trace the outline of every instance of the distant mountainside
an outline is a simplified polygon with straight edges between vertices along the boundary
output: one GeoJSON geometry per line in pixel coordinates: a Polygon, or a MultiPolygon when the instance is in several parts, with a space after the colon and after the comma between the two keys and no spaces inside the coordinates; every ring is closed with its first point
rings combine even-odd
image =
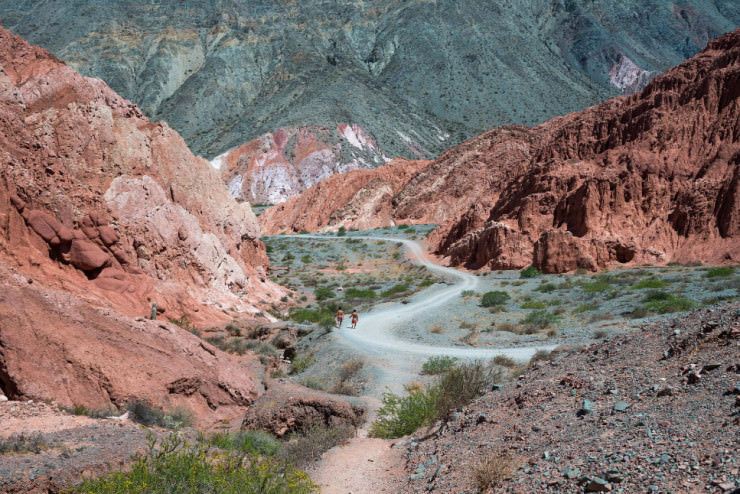
{"type": "Polygon", "coordinates": [[[318,126],[331,132],[332,138],[317,137],[332,150],[335,163],[322,173],[356,167],[375,167],[388,157],[433,158],[443,150],[486,129],[509,124],[536,124],[549,118],[587,107],[622,92],[639,90],[653,76],[697,53],[707,41],[740,25],[740,3],[735,0],[636,1],[590,0],[538,0],[462,2],[454,0],[368,0],[353,2],[303,0],[163,0],[155,2],[110,2],[106,0],[48,1],[8,0],[0,3],[0,22],[12,31],[48,49],[85,75],[102,78],[117,92],[139,105],[148,117],[164,120],[181,134],[195,152],[210,158],[276,130],[318,126]],[[339,124],[358,125],[378,149],[362,149],[335,131],[339,124]]]}
{"type": "Polygon", "coordinates": [[[671,261],[740,262],[740,29],[711,42],[700,54],[655,79],[639,94],[614,98],[586,110],[556,118],[535,127],[512,126],[494,129],[448,150],[438,160],[401,166],[414,172],[400,173],[396,160],[371,171],[361,170],[331,177],[297,197],[266,210],[259,220],[263,233],[337,230],[339,226],[369,228],[396,223],[441,223],[428,239],[433,250],[471,268],[520,269],[532,264],[547,272],[563,272],[583,268],[594,271],[618,263],[665,263],[671,261]]]}

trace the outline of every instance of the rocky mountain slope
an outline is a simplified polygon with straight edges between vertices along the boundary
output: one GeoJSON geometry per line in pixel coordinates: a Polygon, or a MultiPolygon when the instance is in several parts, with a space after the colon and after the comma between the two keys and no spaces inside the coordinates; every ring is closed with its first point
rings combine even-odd
{"type": "Polygon", "coordinates": [[[740,429],[740,303],[698,310],[682,319],[667,319],[565,356],[559,355],[549,362],[540,361],[520,378],[482,396],[453,417],[449,424],[425,439],[410,439],[407,468],[411,480],[404,492],[475,492],[539,493],[582,492],[693,492],[734,493],[740,486],[737,440],[740,429]]]}
{"type": "MultiPolygon", "coordinates": [[[[354,178],[360,171],[335,177],[332,187],[307,191],[306,199],[296,198],[266,212],[259,220],[266,232],[363,226],[397,223],[442,223],[429,239],[435,252],[450,257],[452,262],[475,268],[518,269],[533,264],[548,272],[562,272],[581,268],[596,270],[615,263],[685,261],[738,262],[740,258],[740,117],[740,29],[710,43],[705,51],[653,81],[638,95],[618,97],[584,111],[553,119],[533,128],[509,127],[495,129],[453,148],[409,178],[398,192],[387,194],[378,202],[367,190],[375,185],[354,178]],[[363,210],[367,212],[361,219],[344,208],[351,203],[351,211],[363,210]],[[342,190],[342,202],[337,205],[334,190],[342,190]],[[374,219],[374,209],[390,211],[374,219]]],[[[387,164],[375,172],[393,174],[387,164]]]]}
{"type": "Polygon", "coordinates": [[[101,80],[85,78],[53,56],[0,28],[0,278],[0,393],[12,398],[53,399],[64,405],[101,406],[140,398],[162,407],[185,405],[202,417],[206,412],[217,418],[234,408],[242,411],[257,395],[260,384],[247,359],[241,363],[171,323],[132,319],[149,314],[154,301],[163,320],[189,314],[193,322],[231,320],[234,314],[258,314],[264,301],[284,295],[283,289],[266,280],[267,258],[255,218],[248,205],[236,203],[208,162],[193,155],[179,136],[165,124],[150,122],[133,104],[115,94],[101,80]]]}
{"type": "MultiPolygon", "coordinates": [[[[740,4],[732,0],[651,0],[647,2],[528,0],[513,2],[459,2],[451,0],[368,0],[361,2],[216,0],[209,2],[166,0],[153,3],[92,1],[62,2],[13,0],[0,3],[0,21],[16,33],[48,49],[86,75],[100,77],[122,95],[140,105],[146,115],[169,122],[196,152],[211,158],[247,143],[282,131],[290,135],[308,133],[335,151],[314,157],[311,164],[326,163],[329,171],[376,166],[384,157],[431,158],[462,140],[499,125],[532,124],[598,103],[611,95],[638,90],[657,74],[697,53],[709,40],[740,25],[740,4]],[[338,124],[360,127],[377,149],[363,148],[337,128],[338,124]]],[[[287,198],[286,180],[270,175],[257,188],[278,184],[274,195],[258,193],[245,196],[257,202],[287,198]]],[[[287,175],[298,162],[287,156],[287,175]]]]}

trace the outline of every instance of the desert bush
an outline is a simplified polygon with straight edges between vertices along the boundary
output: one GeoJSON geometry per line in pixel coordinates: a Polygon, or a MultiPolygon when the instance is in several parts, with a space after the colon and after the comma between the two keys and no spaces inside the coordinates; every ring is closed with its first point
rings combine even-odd
{"type": "Polygon", "coordinates": [[[543,273],[538,269],[533,266],[530,266],[525,269],[521,271],[520,272],[520,278],[525,279],[534,278],[542,275],[543,273]]]}
{"type": "Polygon", "coordinates": [[[429,425],[435,414],[437,396],[435,387],[427,387],[420,390],[410,390],[408,395],[403,397],[390,392],[385,392],[382,397],[382,407],[378,410],[376,420],[370,425],[369,436],[389,439],[403,436],[413,432],[423,425],[429,425]]]}
{"type": "Polygon", "coordinates": [[[435,281],[431,279],[426,279],[422,281],[418,284],[419,289],[420,288],[422,288],[434,285],[435,283],[435,281]]]}
{"type": "Polygon", "coordinates": [[[461,323],[460,321],[459,328],[462,329],[475,329],[476,327],[476,325],[475,324],[468,321],[462,321],[461,323]]]}
{"type": "MultiPolygon", "coordinates": [[[[191,322],[188,314],[182,314],[179,318],[175,318],[169,317],[168,321],[178,326],[191,332],[198,331],[196,327],[191,322]]],[[[199,331],[197,336],[200,336],[199,331]]]]}
{"type": "Polygon", "coordinates": [[[537,350],[530,360],[530,365],[538,361],[548,361],[552,360],[556,357],[552,352],[545,350],[537,350]]]}
{"type": "Polygon", "coordinates": [[[709,268],[706,272],[704,276],[707,278],[713,278],[728,277],[734,274],[735,269],[734,266],[722,266],[720,267],[715,267],[709,268]]]}
{"type": "Polygon", "coordinates": [[[637,307],[631,311],[624,314],[626,317],[634,319],[644,318],[648,316],[649,315],[649,311],[644,307],[637,307]]]}
{"type": "Polygon", "coordinates": [[[13,434],[5,438],[0,437],[0,455],[15,454],[32,453],[37,454],[51,446],[46,438],[41,433],[28,434],[24,432],[19,434],[13,434]]]}
{"type": "Polygon", "coordinates": [[[313,354],[306,354],[308,355],[298,356],[293,359],[290,366],[289,375],[297,374],[305,370],[313,363],[315,359],[313,354]]]}
{"type": "Polygon", "coordinates": [[[347,381],[355,377],[360,371],[364,366],[364,361],[360,360],[353,360],[344,363],[340,368],[337,376],[340,381],[347,381]]]}
{"type": "Polygon", "coordinates": [[[311,389],[323,391],[326,391],[327,387],[327,381],[314,377],[307,377],[300,380],[299,383],[304,386],[311,389]]]}
{"type": "Polygon", "coordinates": [[[235,452],[215,456],[209,443],[202,441],[191,444],[172,434],[156,448],[154,439],[150,440],[149,452],[145,455],[136,457],[130,471],[115,473],[105,477],[85,482],[73,491],[89,494],[120,494],[137,493],[160,494],[177,492],[182,493],[202,493],[223,494],[241,492],[259,492],[263,494],[308,494],[318,489],[306,473],[298,470],[272,457],[247,455],[235,452]]]}
{"type": "Polygon", "coordinates": [[[401,293],[405,293],[411,290],[407,284],[397,284],[387,290],[383,291],[381,294],[382,297],[390,297],[401,293]]]}
{"type": "Polygon", "coordinates": [[[613,315],[607,312],[603,312],[599,313],[595,313],[590,316],[588,320],[590,323],[603,321],[613,319],[614,317],[613,315]]]}
{"type": "Polygon", "coordinates": [[[146,426],[156,426],[165,428],[176,429],[188,426],[192,424],[194,420],[193,413],[181,406],[167,412],[152,406],[141,400],[133,400],[127,404],[127,409],[129,413],[129,419],[146,426]]]}
{"type": "Polygon", "coordinates": [[[460,408],[475,398],[488,383],[490,378],[489,370],[480,362],[466,363],[456,366],[441,374],[437,387],[437,401],[435,406],[436,414],[432,419],[436,420],[447,420],[452,412],[460,408]]]}
{"type": "Polygon", "coordinates": [[[215,447],[229,451],[238,451],[254,455],[271,456],[275,456],[280,450],[281,444],[277,439],[267,432],[259,430],[247,430],[234,433],[223,432],[208,434],[200,439],[215,447]]]}
{"type": "Polygon", "coordinates": [[[481,305],[484,307],[490,307],[502,305],[506,303],[511,299],[508,293],[504,291],[491,291],[483,294],[481,298],[481,305]]]}
{"type": "Polygon", "coordinates": [[[346,234],[346,229],[344,226],[340,226],[337,232],[337,236],[345,236],[346,234]]]}
{"type": "Polygon", "coordinates": [[[593,334],[594,339],[603,339],[607,337],[609,333],[604,330],[596,330],[593,334]]]}
{"type": "Polygon", "coordinates": [[[241,329],[238,327],[232,324],[227,324],[229,325],[226,325],[225,329],[230,336],[241,336],[241,329]]]}
{"type": "Polygon", "coordinates": [[[269,374],[271,379],[276,379],[284,377],[285,375],[284,371],[281,369],[272,369],[269,374]]]}
{"type": "Polygon", "coordinates": [[[516,324],[508,322],[503,322],[496,325],[496,330],[510,332],[515,334],[520,335],[524,334],[524,328],[520,324],[516,324]]]}
{"type": "Polygon", "coordinates": [[[597,281],[583,283],[581,287],[584,293],[594,294],[597,293],[601,293],[613,289],[612,283],[602,280],[595,280],[597,281]]]}
{"type": "Polygon", "coordinates": [[[314,323],[321,327],[326,328],[333,327],[336,323],[335,314],[336,310],[331,304],[327,307],[321,307],[317,309],[302,308],[294,309],[290,312],[290,318],[295,321],[301,323],[305,323],[307,322],[314,323]]]}
{"type": "Polygon", "coordinates": [[[522,309],[544,309],[548,306],[543,302],[537,301],[527,301],[520,305],[522,309]]]}
{"type": "Polygon", "coordinates": [[[511,358],[504,355],[498,355],[492,359],[491,363],[496,365],[508,368],[513,368],[517,366],[516,362],[511,358]]]}
{"type": "Polygon", "coordinates": [[[549,293],[554,291],[558,289],[559,287],[555,284],[550,282],[546,282],[535,288],[535,291],[546,293],[549,293]]]}
{"type": "Polygon", "coordinates": [[[344,292],[344,299],[373,299],[377,297],[376,291],[370,289],[346,288],[344,292]]]}
{"type": "Polygon", "coordinates": [[[321,301],[327,299],[334,298],[336,295],[330,288],[324,286],[318,287],[314,290],[314,294],[317,300],[321,301]]]}
{"type": "Polygon", "coordinates": [[[656,298],[646,299],[647,302],[645,307],[648,311],[660,314],[664,314],[673,312],[686,311],[691,309],[696,305],[693,301],[681,296],[671,294],[667,294],[667,298],[656,298]]]}
{"type": "Polygon", "coordinates": [[[112,416],[116,416],[120,414],[118,408],[112,405],[108,407],[98,408],[89,408],[84,405],[78,405],[73,406],[72,408],[65,408],[66,411],[75,415],[87,416],[93,418],[104,418],[112,416]]]}
{"type": "Polygon", "coordinates": [[[635,290],[648,289],[646,288],[654,289],[658,289],[663,288],[669,284],[667,281],[652,277],[648,278],[644,278],[632,286],[631,289],[635,290]]]}
{"type": "Polygon", "coordinates": [[[443,327],[441,323],[436,323],[430,328],[429,332],[435,334],[441,334],[443,331],[443,327]]]}
{"type": "Polygon", "coordinates": [[[499,451],[490,453],[480,458],[472,464],[469,475],[472,486],[480,492],[487,492],[500,486],[504,481],[512,478],[518,470],[522,463],[521,459],[515,458],[504,452],[499,451]]]}
{"type": "Polygon", "coordinates": [[[475,295],[475,291],[473,290],[464,290],[461,292],[461,296],[464,297],[471,297],[475,295]]]}
{"type": "Polygon", "coordinates": [[[323,424],[311,424],[290,436],[287,441],[282,444],[279,455],[285,463],[293,464],[299,467],[307,466],[319,459],[323,453],[336,446],[347,442],[356,435],[356,428],[348,424],[337,426],[327,426],[323,424]]]}
{"type": "Polygon", "coordinates": [[[574,314],[578,314],[589,311],[594,311],[599,309],[599,304],[593,303],[589,303],[585,304],[580,305],[570,313],[574,314]]]}
{"type": "Polygon", "coordinates": [[[519,322],[525,326],[528,326],[534,329],[545,329],[558,321],[557,317],[545,310],[537,310],[530,313],[519,322]]]}
{"type": "Polygon", "coordinates": [[[454,366],[459,359],[455,357],[445,356],[431,356],[422,366],[421,374],[434,375],[439,374],[448,370],[454,366]]]}

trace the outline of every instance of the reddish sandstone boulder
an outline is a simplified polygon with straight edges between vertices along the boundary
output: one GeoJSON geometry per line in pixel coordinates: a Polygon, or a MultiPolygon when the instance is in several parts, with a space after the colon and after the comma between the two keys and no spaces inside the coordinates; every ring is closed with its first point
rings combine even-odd
{"type": "Polygon", "coordinates": [[[105,265],[110,260],[110,255],[103,250],[91,241],[79,239],[74,239],[71,244],[69,251],[61,255],[65,260],[79,269],[85,271],[95,270],[105,265]]]}

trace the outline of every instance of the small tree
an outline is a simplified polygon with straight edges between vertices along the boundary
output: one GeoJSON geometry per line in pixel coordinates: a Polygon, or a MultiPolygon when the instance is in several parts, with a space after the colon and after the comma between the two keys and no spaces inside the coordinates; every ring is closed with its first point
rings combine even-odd
{"type": "Polygon", "coordinates": [[[510,296],[506,292],[502,291],[491,291],[483,294],[481,298],[481,305],[484,307],[491,307],[499,305],[502,305],[510,300],[510,296]]]}

